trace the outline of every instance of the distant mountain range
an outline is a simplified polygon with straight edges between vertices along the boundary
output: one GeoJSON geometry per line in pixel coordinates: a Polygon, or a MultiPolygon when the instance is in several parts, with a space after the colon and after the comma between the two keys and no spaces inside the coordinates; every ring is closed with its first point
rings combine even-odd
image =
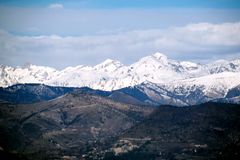
{"type": "Polygon", "coordinates": [[[0,84],[3,88],[0,89],[0,100],[8,101],[16,103],[29,103],[38,102],[44,100],[49,100],[74,91],[81,91],[106,97],[121,102],[138,105],[158,105],[165,104],[179,106],[185,106],[203,103],[210,101],[233,103],[240,103],[240,97],[239,88],[240,84],[240,59],[236,59],[231,61],[219,60],[205,65],[183,61],[177,61],[169,59],[163,54],[159,53],[155,53],[154,55],[148,56],[141,59],[132,65],[126,66],[117,61],[108,59],[102,63],[92,67],[88,66],[83,66],[69,67],[59,71],[54,68],[31,65],[16,68],[5,66],[0,66],[0,84]],[[22,85],[26,83],[32,83],[30,84],[22,85]]]}
{"type": "Polygon", "coordinates": [[[117,90],[111,91],[94,90],[88,87],[57,87],[49,86],[42,84],[19,84],[4,88],[0,88],[0,101],[13,103],[20,104],[26,104],[38,102],[51,100],[64,95],[68,93],[81,93],[98,96],[105,97],[114,101],[128,104],[137,105],[149,105],[154,106],[165,105],[184,106],[188,106],[192,105],[199,104],[211,101],[216,102],[232,103],[239,104],[240,102],[240,85],[239,85],[240,74],[236,73],[222,73],[209,76],[204,76],[200,78],[195,78],[191,79],[183,80],[166,84],[156,84],[148,82],[143,83],[132,87],[128,87],[117,90]]]}
{"type": "Polygon", "coordinates": [[[88,87],[101,90],[110,91],[132,86],[138,85],[144,82],[158,83],[165,84],[172,83],[181,80],[192,78],[196,78],[204,76],[214,77],[210,75],[227,72],[240,73],[240,59],[236,59],[231,61],[224,60],[220,60],[207,64],[200,64],[191,62],[168,59],[163,53],[155,53],[153,55],[141,58],[139,61],[128,66],[123,65],[118,61],[109,59],[95,66],[85,66],[81,65],[74,67],[68,67],[62,70],[57,70],[53,68],[33,65],[29,65],[22,67],[18,67],[0,66],[0,86],[5,87],[20,83],[39,83],[53,86],[76,87],[88,87]]]}

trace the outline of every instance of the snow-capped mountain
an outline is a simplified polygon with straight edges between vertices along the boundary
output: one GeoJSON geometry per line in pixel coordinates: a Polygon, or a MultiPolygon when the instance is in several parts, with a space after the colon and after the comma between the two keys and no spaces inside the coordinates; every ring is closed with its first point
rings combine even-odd
{"type": "Polygon", "coordinates": [[[225,72],[237,72],[235,71],[239,72],[240,70],[240,59],[236,59],[236,60],[229,61],[225,60],[218,60],[214,62],[207,65],[207,67],[209,70],[211,74],[225,72]]]}
{"type": "Polygon", "coordinates": [[[39,66],[33,65],[29,65],[21,67],[15,67],[17,68],[6,66],[1,65],[0,68],[0,78],[1,76],[0,82],[0,86],[5,87],[10,86],[14,84],[21,83],[45,83],[50,80],[57,75],[58,71],[55,69],[48,67],[39,66]]]}
{"type": "Polygon", "coordinates": [[[179,80],[174,82],[164,83],[158,84],[149,82],[145,82],[141,84],[137,85],[133,87],[128,87],[120,90],[121,92],[129,94],[135,98],[141,100],[146,103],[155,104],[159,105],[160,104],[165,104],[177,106],[186,106],[198,104],[220,99],[236,98],[236,97],[240,96],[239,91],[240,77],[240,73],[227,72],[223,72],[225,73],[221,73],[204,76],[197,78],[192,78],[183,80],[179,80]]]}
{"type": "Polygon", "coordinates": [[[140,84],[146,81],[153,83],[158,83],[170,84],[176,81],[200,77],[223,72],[240,72],[240,59],[229,61],[224,60],[218,61],[205,65],[184,61],[178,61],[170,59],[162,53],[156,53],[152,55],[142,58],[138,61],[128,66],[123,65],[118,61],[109,59],[95,66],[85,66],[81,65],[74,67],[68,67],[62,70],[57,70],[53,68],[31,65],[19,67],[0,66],[0,86],[5,87],[18,83],[41,83],[53,86],[82,87],[85,86],[95,89],[99,89],[109,91],[140,84]]]}

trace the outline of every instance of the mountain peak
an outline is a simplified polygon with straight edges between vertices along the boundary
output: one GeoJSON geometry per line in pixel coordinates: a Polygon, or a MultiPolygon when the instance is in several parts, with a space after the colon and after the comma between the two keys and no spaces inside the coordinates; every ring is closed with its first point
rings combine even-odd
{"type": "Polygon", "coordinates": [[[34,65],[30,63],[26,63],[21,67],[24,68],[31,68],[33,65],[34,67],[34,65]]]}
{"type": "Polygon", "coordinates": [[[101,63],[99,64],[107,64],[116,62],[116,60],[110,59],[109,58],[107,59],[101,63]]]}
{"type": "Polygon", "coordinates": [[[153,57],[159,60],[162,59],[167,59],[167,56],[165,54],[158,52],[157,52],[151,56],[153,56],[153,57]]]}
{"type": "Polygon", "coordinates": [[[99,64],[94,67],[94,68],[98,70],[100,69],[104,69],[108,71],[113,71],[117,69],[118,68],[122,67],[124,65],[119,61],[110,59],[106,59],[106,60],[99,64]]]}
{"type": "Polygon", "coordinates": [[[107,59],[101,63],[95,66],[104,66],[108,65],[113,64],[117,66],[122,66],[121,62],[117,60],[109,59],[107,59]]]}

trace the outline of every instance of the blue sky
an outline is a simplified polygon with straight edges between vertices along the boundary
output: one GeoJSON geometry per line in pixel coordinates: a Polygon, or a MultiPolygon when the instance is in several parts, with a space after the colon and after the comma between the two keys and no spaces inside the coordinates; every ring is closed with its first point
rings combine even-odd
{"type": "Polygon", "coordinates": [[[168,57],[179,60],[188,60],[205,63],[220,58],[232,59],[240,56],[240,15],[240,0],[130,0],[43,0],[39,1],[31,0],[10,0],[6,1],[0,0],[0,64],[15,66],[30,63],[50,66],[58,68],[63,68],[67,66],[75,66],[81,64],[94,65],[108,58],[117,59],[125,64],[129,64],[143,57],[158,51],[165,53],[168,57]]]}
{"type": "Polygon", "coordinates": [[[22,1],[16,0],[0,0],[0,3],[3,5],[15,6],[30,7],[43,7],[49,4],[58,3],[63,4],[64,6],[76,8],[161,8],[165,7],[186,8],[219,8],[240,8],[240,1],[238,0],[130,0],[132,1],[126,0],[39,0],[20,0],[22,1]]]}

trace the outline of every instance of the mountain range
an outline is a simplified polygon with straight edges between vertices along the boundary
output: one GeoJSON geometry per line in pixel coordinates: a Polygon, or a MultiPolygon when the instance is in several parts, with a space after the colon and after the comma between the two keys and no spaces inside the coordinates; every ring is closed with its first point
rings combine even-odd
{"type": "Polygon", "coordinates": [[[180,80],[185,80],[191,78],[197,78],[208,75],[210,80],[215,78],[213,75],[226,72],[231,72],[236,73],[240,72],[240,59],[230,60],[232,61],[220,60],[207,64],[202,64],[185,61],[178,61],[170,59],[165,55],[161,53],[155,53],[155,54],[142,58],[137,62],[127,66],[124,65],[119,61],[108,59],[101,63],[95,66],[87,66],[81,65],[74,67],[68,67],[62,70],[58,70],[53,68],[33,65],[28,65],[21,67],[0,66],[0,86],[5,87],[20,83],[39,83],[53,86],[76,87],[89,87],[93,89],[98,89],[106,91],[110,91],[132,86],[138,85],[144,82],[163,84],[173,83],[180,80]]]}
{"type": "Polygon", "coordinates": [[[210,101],[233,103],[240,103],[239,91],[240,81],[240,59],[236,59],[231,61],[224,60],[220,60],[207,64],[199,64],[191,62],[168,59],[163,53],[155,53],[153,55],[141,58],[139,61],[128,66],[125,66],[118,61],[108,59],[102,63],[95,66],[83,66],[69,67],[62,70],[58,70],[48,67],[30,65],[22,67],[18,67],[0,66],[0,73],[1,77],[0,82],[0,90],[1,100],[20,103],[27,103],[38,102],[42,100],[49,100],[73,91],[82,91],[106,97],[122,102],[138,105],[160,105],[164,104],[178,106],[184,106],[200,104],[210,101]]]}
{"type": "Polygon", "coordinates": [[[42,84],[17,84],[9,87],[3,88],[0,87],[0,101],[5,102],[9,102],[19,104],[26,104],[38,102],[51,100],[64,95],[68,93],[74,93],[76,92],[105,97],[114,101],[124,103],[135,105],[148,105],[153,106],[166,105],[183,106],[187,106],[204,103],[209,101],[230,103],[234,103],[238,104],[240,101],[240,89],[239,80],[240,75],[237,73],[224,72],[224,73],[208,76],[204,76],[200,78],[195,78],[184,80],[179,81],[166,84],[158,84],[147,82],[131,87],[127,87],[117,90],[109,91],[95,90],[88,87],[57,87],[49,86],[42,84]],[[208,78],[212,76],[211,80],[208,78]]]}

